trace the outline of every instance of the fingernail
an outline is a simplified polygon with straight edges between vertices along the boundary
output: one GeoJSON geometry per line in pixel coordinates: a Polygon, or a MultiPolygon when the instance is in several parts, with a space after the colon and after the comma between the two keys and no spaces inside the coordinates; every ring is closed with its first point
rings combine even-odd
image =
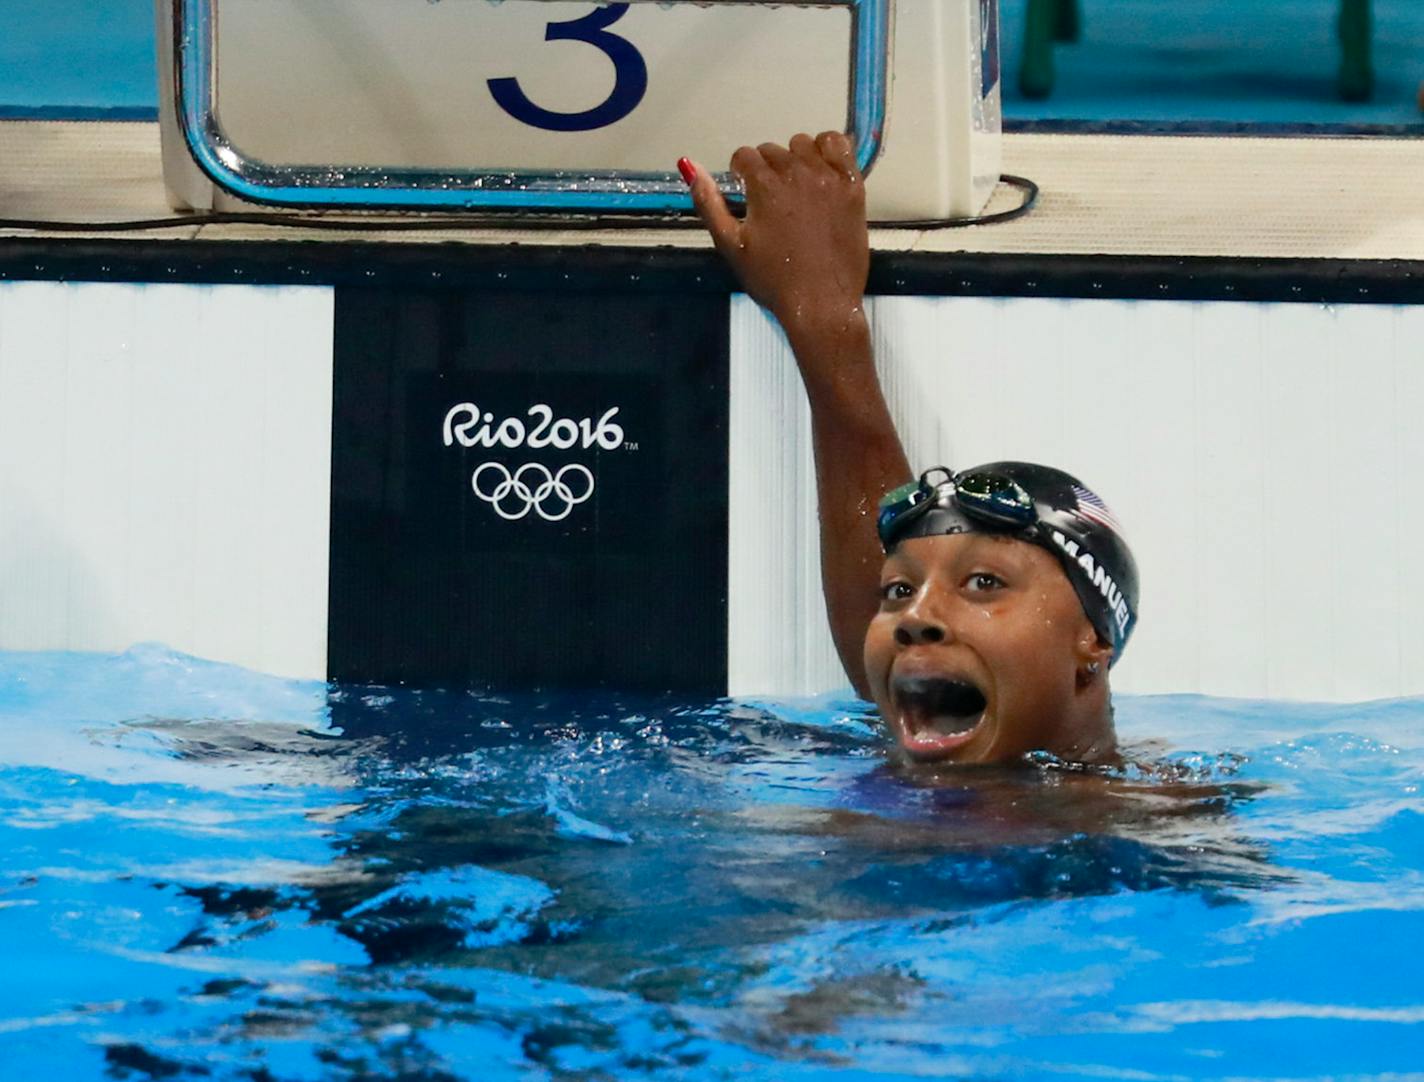
{"type": "Polygon", "coordinates": [[[684,181],[689,187],[693,185],[697,175],[697,168],[688,157],[681,157],[677,163],[677,167],[684,181]]]}

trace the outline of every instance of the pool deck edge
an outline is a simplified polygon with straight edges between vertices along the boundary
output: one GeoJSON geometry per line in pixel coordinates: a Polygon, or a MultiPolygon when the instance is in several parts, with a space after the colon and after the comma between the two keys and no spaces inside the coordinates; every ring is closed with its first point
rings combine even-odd
{"type": "MultiPolygon", "coordinates": [[[[996,225],[935,230],[875,228],[871,243],[879,256],[1025,256],[1209,258],[1424,262],[1424,141],[1399,138],[1258,137],[1011,133],[1004,136],[1005,170],[1035,179],[1043,191],[1038,206],[1026,217],[996,225]]],[[[92,223],[173,217],[163,187],[157,125],[149,122],[0,121],[0,219],[92,223]]],[[[704,253],[711,268],[710,247],[698,229],[686,228],[504,228],[481,223],[467,229],[381,230],[368,222],[358,231],[228,223],[116,234],[100,231],[53,232],[0,228],[0,254],[18,242],[41,241],[56,254],[75,245],[250,245],[380,245],[394,250],[546,248],[704,253]]],[[[1006,209],[1019,195],[1004,189],[988,209],[1006,209]]]]}

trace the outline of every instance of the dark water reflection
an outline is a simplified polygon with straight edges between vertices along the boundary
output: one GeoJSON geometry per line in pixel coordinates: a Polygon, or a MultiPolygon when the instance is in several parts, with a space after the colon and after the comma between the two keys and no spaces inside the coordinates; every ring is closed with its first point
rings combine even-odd
{"type": "MultiPolygon", "coordinates": [[[[372,965],[488,966],[532,977],[625,992],[654,1003],[727,1005],[759,964],[738,960],[748,949],[782,942],[829,923],[927,919],[942,923],[1008,904],[1130,891],[1177,890],[1220,904],[1287,878],[1232,824],[1233,807],[1258,795],[1262,786],[1230,780],[1240,765],[1233,757],[1192,771],[1169,765],[1092,773],[1047,760],[1010,768],[927,771],[884,765],[869,723],[852,704],[836,724],[813,726],[748,706],[586,697],[578,701],[346,689],[331,695],[331,721],[341,736],[304,732],[286,740],[186,724],[167,734],[178,757],[293,755],[334,759],[359,782],[359,802],[323,814],[334,828],[329,874],[297,891],[184,887],[208,919],[174,949],[263,934],[274,911],[295,909],[360,945],[372,965]],[[470,867],[508,878],[469,876],[470,867]]],[[[795,1029],[832,1029],[838,1013],[870,999],[893,1007],[895,977],[857,977],[859,991],[797,997],[784,1020],[795,1029]]]]}

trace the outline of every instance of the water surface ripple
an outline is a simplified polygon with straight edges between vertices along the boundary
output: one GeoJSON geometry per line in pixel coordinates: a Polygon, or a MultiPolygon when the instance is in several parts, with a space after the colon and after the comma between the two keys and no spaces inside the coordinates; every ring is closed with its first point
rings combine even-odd
{"type": "Polygon", "coordinates": [[[1424,701],[1334,707],[1181,697],[1122,698],[1117,711],[1134,764],[1100,773],[1045,760],[1013,768],[907,773],[886,763],[874,720],[854,701],[755,703],[592,694],[576,697],[344,687],[278,680],[144,645],[120,655],[0,654],[0,1044],[7,1079],[325,1080],[1039,1078],[1424,1080],[1424,991],[1413,962],[1424,942],[1424,701]]]}

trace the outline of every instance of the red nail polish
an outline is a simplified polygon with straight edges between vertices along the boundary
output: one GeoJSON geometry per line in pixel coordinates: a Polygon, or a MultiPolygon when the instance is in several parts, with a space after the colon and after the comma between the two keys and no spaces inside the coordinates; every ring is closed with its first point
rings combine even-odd
{"type": "Polygon", "coordinates": [[[688,158],[683,157],[678,160],[677,165],[679,171],[685,183],[689,186],[693,184],[697,176],[697,172],[696,168],[688,158]]]}

